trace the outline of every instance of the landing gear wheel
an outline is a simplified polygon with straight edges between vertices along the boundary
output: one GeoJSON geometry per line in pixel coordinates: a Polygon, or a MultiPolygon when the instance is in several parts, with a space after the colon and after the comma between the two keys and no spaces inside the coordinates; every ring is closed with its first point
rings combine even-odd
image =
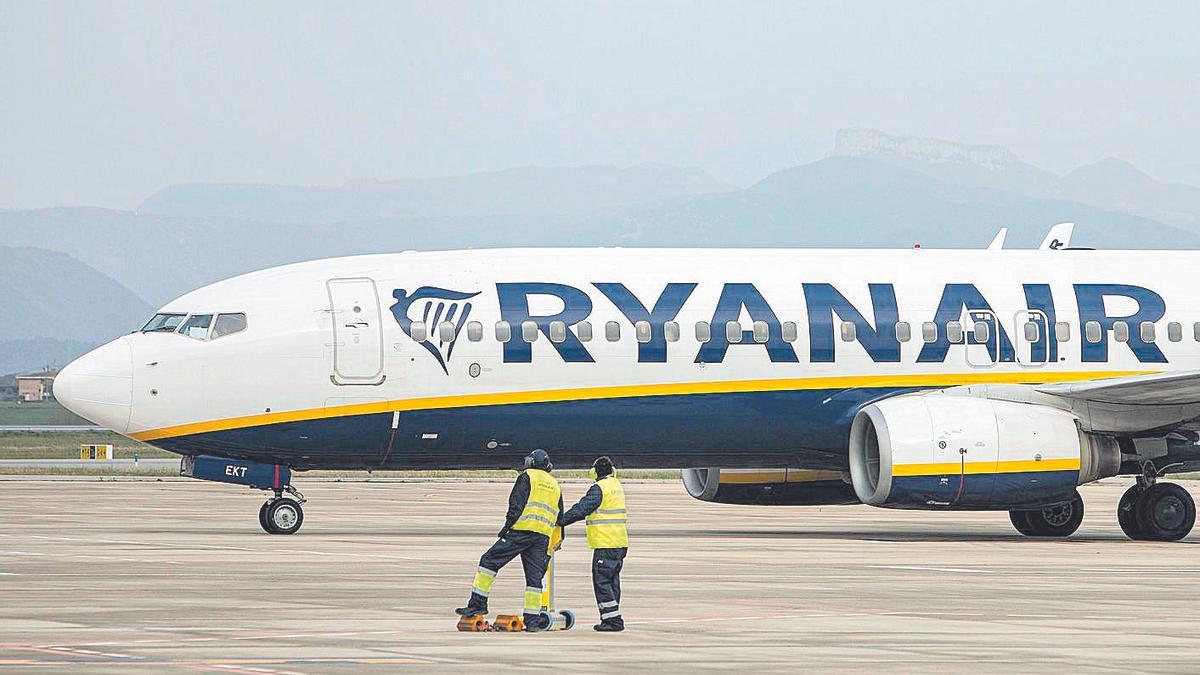
{"type": "Polygon", "coordinates": [[[303,512],[299,502],[285,497],[268,502],[265,508],[266,522],[270,527],[269,533],[289,535],[293,534],[300,529],[303,521],[303,512]]]}
{"type": "Polygon", "coordinates": [[[273,534],[275,533],[267,517],[267,511],[271,504],[270,500],[265,501],[260,508],[258,516],[260,525],[265,532],[269,534],[273,534]]]}
{"type": "Polygon", "coordinates": [[[1068,536],[1074,533],[1082,522],[1084,511],[1084,505],[1081,496],[1076,492],[1072,500],[1065,503],[1025,512],[1034,536],[1059,538],[1068,536]]]}
{"type": "Polygon", "coordinates": [[[1117,519],[1122,531],[1132,540],[1142,540],[1147,539],[1138,521],[1138,502],[1145,492],[1145,488],[1140,485],[1134,484],[1122,495],[1117,508],[1117,519]]]}
{"type": "Polygon", "coordinates": [[[1031,524],[1028,517],[1029,512],[1021,510],[1013,510],[1009,512],[1010,520],[1012,524],[1018,532],[1026,536],[1037,536],[1037,533],[1031,524]]]}
{"type": "Polygon", "coordinates": [[[1177,541],[1187,536],[1195,523],[1196,509],[1194,500],[1185,488],[1173,483],[1156,483],[1145,490],[1136,504],[1136,512],[1138,525],[1145,539],[1160,541],[1177,541]]]}

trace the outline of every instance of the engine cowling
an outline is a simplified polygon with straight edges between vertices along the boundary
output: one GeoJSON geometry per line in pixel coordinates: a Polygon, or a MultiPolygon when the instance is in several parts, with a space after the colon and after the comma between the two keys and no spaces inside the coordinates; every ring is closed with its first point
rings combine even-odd
{"type": "Polygon", "coordinates": [[[704,501],[731,504],[793,505],[829,505],[858,503],[854,488],[844,479],[841,472],[773,468],[769,469],[741,469],[693,468],[683,470],[682,475],[685,488],[692,497],[704,501]]]}
{"type": "Polygon", "coordinates": [[[896,397],[869,405],[858,412],[852,423],[849,447],[850,471],[855,492],[861,501],[875,506],[919,508],[1015,509],[1042,506],[1071,500],[1078,485],[1118,473],[1121,453],[1115,440],[1082,432],[1071,413],[1039,405],[961,396],[934,394],[896,397]]]}

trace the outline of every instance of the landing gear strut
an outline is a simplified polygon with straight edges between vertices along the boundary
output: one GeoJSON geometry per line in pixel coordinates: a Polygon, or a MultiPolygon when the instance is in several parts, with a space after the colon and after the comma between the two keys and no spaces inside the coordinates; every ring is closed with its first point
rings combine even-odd
{"type": "Polygon", "coordinates": [[[1137,482],[1126,491],[1119,502],[1117,513],[1119,523],[1123,532],[1133,540],[1178,541],[1189,534],[1195,523],[1196,509],[1195,502],[1187,490],[1177,484],[1161,482],[1157,480],[1169,466],[1157,471],[1152,462],[1147,461],[1143,466],[1143,474],[1137,477],[1137,482]]]}
{"type": "Polygon", "coordinates": [[[1014,510],[1009,512],[1011,522],[1018,531],[1026,536],[1041,537],[1066,537],[1074,533],[1082,522],[1084,511],[1084,503],[1077,490],[1072,499],[1067,502],[1035,510],[1014,510]]]}
{"type": "Polygon", "coordinates": [[[274,490],[274,497],[269,499],[259,508],[259,522],[264,531],[270,534],[279,534],[288,535],[293,534],[299,530],[303,522],[303,511],[300,505],[306,501],[302,494],[290,485],[280,489],[274,490]],[[285,491],[296,499],[281,496],[285,491]]]}

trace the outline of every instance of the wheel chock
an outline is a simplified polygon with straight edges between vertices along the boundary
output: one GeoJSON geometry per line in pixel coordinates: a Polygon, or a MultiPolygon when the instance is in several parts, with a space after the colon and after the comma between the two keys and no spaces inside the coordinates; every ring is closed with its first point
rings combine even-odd
{"type": "Polygon", "coordinates": [[[522,616],[518,615],[497,615],[496,619],[493,625],[495,630],[505,632],[519,632],[524,630],[525,624],[522,616]]]}
{"type": "Polygon", "coordinates": [[[456,626],[459,632],[485,632],[489,629],[489,625],[484,615],[461,616],[456,626]]]}

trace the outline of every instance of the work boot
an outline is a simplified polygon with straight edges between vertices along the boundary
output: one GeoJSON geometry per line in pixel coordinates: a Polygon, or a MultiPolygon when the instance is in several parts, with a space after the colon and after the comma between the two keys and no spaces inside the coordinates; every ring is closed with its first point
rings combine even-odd
{"type": "Polygon", "coordinates": [[[624,626],[623,623],[619,623],[606,621],[600,623],[593,626],[593,630],[600,632],[620,632],[624,630],[624,626]]]}
{"type": "Polygon", "coordinates": [[[467,606],[458,608],[455,610],[456,614],[463,616],[486,615],[488,614],[488,607],[485,605],[482,606],[469,604],[467,606]]]}
{"type": "Polygon", "coordinates": [[[527,632],[539,632],[547,630],[550,627],[546,617],[542,615],[525,614],[524,617],[525,626],[524,630],[527,632]]]}

